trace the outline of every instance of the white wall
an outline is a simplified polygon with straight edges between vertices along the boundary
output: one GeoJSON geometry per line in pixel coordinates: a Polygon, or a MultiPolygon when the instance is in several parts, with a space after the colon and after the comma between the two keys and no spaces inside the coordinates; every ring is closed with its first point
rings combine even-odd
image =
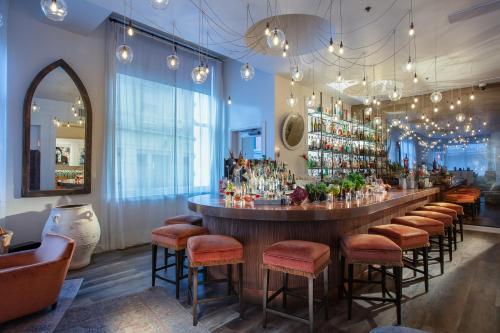
{"type": "MultiPolygon", "coordinates": [[[[257,70],[253,79],[249,81],[245,81],[241,78],[240,71],[242,63],[232,60],[226,60],[223,65],[224,94],[226,101],[231,95],[232,105],[226,105],[227,110],[228,122],[227,126],[229,135],[231,131],[251,128],[262,127],[265,132],[266,137],[265,142],[265,156],[274,158],[274,148],[275,144],[274,131],[275,126],[274,101],[274,75],[257,70]]],[[[231,140],[229,136],[227,142],[230,144],[231,140]]],[[[240,152],[233,152],[237,154],[240,152]]]]}
{"type": "Polygon", "coordinates": [[[100,180],[103,138],[105,71],[105,25],[100,26],[96,31],[85,36],[63,30],[51,25],[44,24],[39,19],[40,12],[39,1],[10,1],[8,33],[8,61],[7,124],[7,156],[6,212],[5,225],[15,232],[13,243],[39,240],[42,229],[51,207],[69,202],[82,203],[91,203],[98,217],[100,212],[99,202],[101,189],[100,180]],[[77,73],[85,85],[90,97],[93,111],[93,144],[91,172],[92,186],[92,193],[88,195],[76,195],[64,197],[21,198],[23,100],[30,82],[41,69],[60,58],[64,59],[77,73]]]}

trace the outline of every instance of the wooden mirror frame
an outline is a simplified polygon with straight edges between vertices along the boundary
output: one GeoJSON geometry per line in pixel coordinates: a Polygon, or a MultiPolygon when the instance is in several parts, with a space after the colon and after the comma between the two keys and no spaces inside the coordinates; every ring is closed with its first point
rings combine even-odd
{"type": "Polygon", "coordinates": [[[62,58],[45,67],[35,76],[28,89],[24,99],[23,116],[23,148],[22,169],[22,197],[29,197],[58,196],[76,194],[86,194],[91,193],[91,167],[92,145],[92,110],[89,96],[85,87],[81,80],[73,69],[62,58]],[[82,189],[38,190],[30,190],[29,186],[30,182],[29,176],[30,172],[29,166],[30,146],[31,108],[32,99],[38,86],[45,76],[59,67],[63,69],[69,76],[75,84],[83,101],[86,114],[85,125],[85,154],[84,177],[84,185],[82,189]]]}
{"type": "Polygon", "coordinates": [[[284,145],[287,149],[293,151],[298,149],[304,137],[304,131],[306,127],[307,126],[303,116],[299,113],[295,112],[291,112],[293,113],[288,114],[284,120],[282,125],[281,138],[284,145]],[[296,145],[292,146],[289,143],[286,138],[286,136],[287,126],[291,119],[295,117],[299,117],[302,121],[304,129],[301,136],[299,141],[296,145]]]}

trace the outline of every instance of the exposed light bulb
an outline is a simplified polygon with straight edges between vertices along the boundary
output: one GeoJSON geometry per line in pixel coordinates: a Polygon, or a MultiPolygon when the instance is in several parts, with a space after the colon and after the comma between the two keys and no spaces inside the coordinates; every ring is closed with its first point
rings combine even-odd
{"type": "Polygon", "coordinates": [[[172,54],[167,57],[167,65],[169,69],[174,70],[178,69],[180,62],[178,57],[176,53],[172,54]]]}
{"type": "Polygon", "coordinates": [[[229,104],[227,105],[231,105],[232,103],[231,96],[229,96],[228,99],[227,103],[229,104]]]}
{"type": "Polygon", "coordinates": [[[300,82],[303,78],[303,73],[299,68],[298,66],[293,70],[292,77],[295,80],[293,81],[300,82]]]}
{"type": "Polygon", "coordinates": [[[328,47],[328,51],[331,53],[335,52],[334,51],[334,49],[333,38],[330,38],[329,46],[328,47]]]}
{"type": "Polygon", "coordinates": [[[438,107],[434,107],[434,111],[436,114],[439,110],[438,107]]]}
{"type": "Polygon", "coordinates": [[[342,56],[344,53],[344,49],[342,40],[340,43],[339,52],[342,56]]]}
{"type": "Polygon", "coordinates": [[[295,84],[295,80],[294,82],[293,76],[290,83],[291,86],[294,86],[295,84]]]}
{"type": "Polygon", "coordinates": [[[341,82],[342,81],[342,77],[340,71],[339,72],[337,78],[337,82],[341,82]]]}
{"type": "Polygon", "coordinates": [[[297,100],[294,96],[292,92],[290,95],[290,96],[287,97],[286,102],[289,107],[293,108],[296,104],[297,100]]]}
{"type": "Polygon", "coordinates": [[[454,110],[455,106],[454,106],[453,102],[451,103],[449,108],[451,109],[449,110],[454,110]]]}
{"type": "Polygon", "coordinates": [[[270,33],[269,22],[267,22],[266,25],[265,31],[264,32],[266,36],[270,36],[270,33]]]}
{"type": "Polygon", "coordinates": [[[409,32],[409,36],[413,36],[415,34],[414,23],[412,22],[410,23],[409,32]]]}
{"type": "Polygon", "coordinates": [[[486,120],[484,123],[483,121],[483,126],[486,126],[487,124],[486,120]]]}
{"type": "Polygon", "coordinates": [[[363,83],[362,81],[363,86],[366,86],[366,77],[363,77],[363,83]]]}
{"type": "Polygon", "coordinates": [[[274,46],[275,46],[279,45],[280,41],[279,37],[278,36],[276,30],[273,35],[272,42],[274,46]]]}
{"type": "Polygon", "coordinates": [[[287,52],[286,49],[287,48],[283,49],[282,56],[284,58],[288,57],[287,56],[287,52]]]}
{"type": "Polygon", "coordinates": [[[78,122],[80,126],[81,125],[83,124],[83,120],[81,117],[78,122]]]}
{"type": "Polygon", "coordinates": [[[416,97],[414,97],[413,101],[415,102],[413,103],[418,103],[418,98],[416,97]]]}
{"type": "Polygon", "coordinates": [[[411,60],[411,56],[410,58],[409,56],[408,61],[406,65],[406,69],[409,73],[412,69],[413,65],[411,60]]]}
{"type": "Polygon", "coordinates": [[[67,14],[67,6],[64,0],[41,0],[40,4],[43,12],[45,16],[51,20],[56,21],[63,21],[67,14]]]}
{"type": "Polygon", "coordinates": [[[248,81],[252,79],[254,77],[255,71],[253,67],[253,66],[248,63],[245,63],[241,68],[240,73],[243,80],[248,81]]]}
{"type": "Polygon", "coordinates": [[[469,96],[470,100],[474,100],[475,98],[475,97],[474,93],[471,93],[470,98],[469,96]]]}
{"type": "Polygon", "coordinates": [[[411,105],[412,110],[413,108],[414,110],[416,106],[413,102],[411,105]]]}
{"type": "Polygon", "coordinates": [[[287,52],[289,49],[289,44],[287,40],[285,42],[285,48],[284,48],[287,52]]]}
{"type": "Polygon", "coordinates": [[[418,83],[418,78],[416,72],[415,72],[413,80],[413,83],[418,83]]]}
{"type": "Polygon", "coordinates": [[[461,101],[460,96],[457,101],[457,105],[461,105],[461,101]]]}
{"type": "Polygon", "coordinates": [[[135,33],[135,32],[131,23],[130,22],[127,28],[127,34],[129,37],[133,37],[135,33]]]}
{"type": "Polygon", "coordinates": [[[125,44],[119,45],[116,51],[116,56],[119,61],[124,64],[128,64],[132,62],[134,56],[133,51],[131,47],[125,44]]]}

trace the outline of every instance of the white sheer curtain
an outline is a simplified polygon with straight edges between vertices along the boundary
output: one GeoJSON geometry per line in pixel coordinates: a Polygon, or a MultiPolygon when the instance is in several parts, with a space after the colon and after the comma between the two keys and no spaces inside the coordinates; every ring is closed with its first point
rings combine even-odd
{"type": "Polygon", "coordinates": [[[0,0],[0,15],[2,15],[1,19],[3,23],[0,27],[0,226],[4,226],[6,202],[6,148],[7,104],[7,27],[8,5],[8,1],[4,0],[0,0]]]}
{"type": "Polygon", "coordinates": [[[171,46],[145,35],[137,34],[126,42],[133,48],[134,58],[131,64],[123,65],[116,60],[115,47],[123,42],[122,28],[114,23],[109,23],[107,41],[107,90],[106,133],[104,154],[103,211],[101,219],[103,234],[101,245],[103,251],[149,242],[151,229],[162,224],[166,217],[187,211],[186,198],[192,195],[214,191],[222,171],[224,136],[223,130],[224,114],[221,93],[222,82],[221,63],[209,60],[210,74],[205,84],[197,85],[192,82],[191,70],[199,61],[198,56],[178,48],[181,65],[177,71],[168,70],[165,57],[171,53],[171,46]]]}

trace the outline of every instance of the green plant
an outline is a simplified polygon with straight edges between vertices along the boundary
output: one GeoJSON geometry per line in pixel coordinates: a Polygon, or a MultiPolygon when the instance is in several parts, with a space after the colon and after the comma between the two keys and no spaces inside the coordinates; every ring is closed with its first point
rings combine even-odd
{"type": "Polygon", "coordinates": [[[328,188],[328,193],[334,196],[334,197],[338,196],[339,193],[340,195],[340,186],[337,184],[331,184],[328,188]]]}
{"type": "Polygon", "coordinates": [[[342,182],[342,188],[346,191],[350,191],[354,188],[354,184],[351,180],[347,179],[344,179],[342,182]]]}
{"type": "Polygon", "coordinates": [[[361,189],[365,184],[365,178],[360,173],[354,172],[352,172],[348,174],[347,179],[352,182],[355,190],[357,191],[361,189]]]}

